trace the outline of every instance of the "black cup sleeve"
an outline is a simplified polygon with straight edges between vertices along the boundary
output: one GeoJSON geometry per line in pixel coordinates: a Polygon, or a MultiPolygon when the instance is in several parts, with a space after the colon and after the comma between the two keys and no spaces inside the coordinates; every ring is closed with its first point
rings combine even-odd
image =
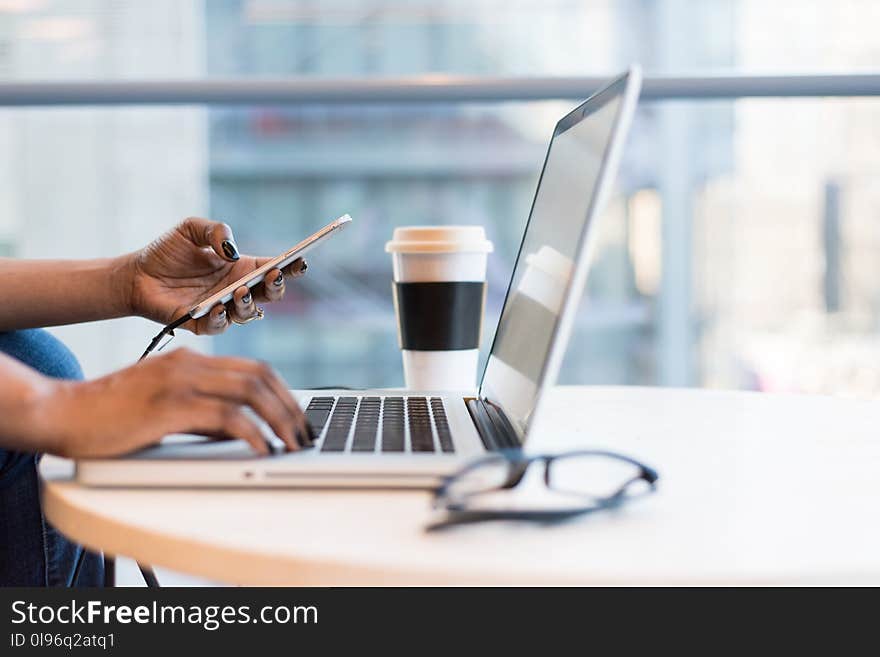
{"type": "Polygon", "coordinates": [[[479,346],[486,291],[486,282],[393,282],[393,295],[398,323],[400,347],[406,350],[434,351],[475,349],[479,346]]]}

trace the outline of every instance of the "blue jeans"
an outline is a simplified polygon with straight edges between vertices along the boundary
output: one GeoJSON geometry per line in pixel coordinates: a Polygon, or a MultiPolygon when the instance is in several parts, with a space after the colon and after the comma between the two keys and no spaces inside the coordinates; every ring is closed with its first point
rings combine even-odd
{"type": "MultiPolygon", "coordinates": [[[[40,500],[40,485],[37,470],[39,455],[0,449],[0,586],[100,586],[103,581],[103,558],[70,542],[48,523],[42,511],[40,500]],[[83,555],[78,577],[73,581],[75,566],[81,554],[83,555]]],[[[36,329],[4,333],[0,333],[0,351],[51,377],[69,379],[81,379],[83,375],[77,359],[63,344],[46,331],[36,329]]]]}

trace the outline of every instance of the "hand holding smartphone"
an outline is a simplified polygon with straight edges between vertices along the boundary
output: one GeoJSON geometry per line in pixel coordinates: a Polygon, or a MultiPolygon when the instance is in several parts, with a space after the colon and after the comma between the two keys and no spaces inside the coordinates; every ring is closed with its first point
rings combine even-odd
{"type": "Polygon", "coordinates": [[[189,311],[189,318],[196,319],[205,315],[217,304],[224,304],[232,300],[234,291],[243,285],[252,288],[264,280],[265,274],[275,268],[282,269],[304,255],[309,251],[349,224],[353,220],[349,215],[345,214],[289,249],[248,274],[207,298],[200,301],[189,311]]]}
{"type": "Polygon", "coordinates": [[[302,256],[350,223],[353,219],[347,214],[338,218],[315,233],[276,257],[210,296],[201,300],[186,313],[163,328],[152,340],[139,359],[142,360],[155,350],[164,346],[174,335],[174,330],[191,320],[197,319],[206,315],[218,304],[225,304],[232,300],[235,290],[242,286],[246,286],[250,289],[262,282],[268,272],[276,268],[282,269],[302,256]]]}

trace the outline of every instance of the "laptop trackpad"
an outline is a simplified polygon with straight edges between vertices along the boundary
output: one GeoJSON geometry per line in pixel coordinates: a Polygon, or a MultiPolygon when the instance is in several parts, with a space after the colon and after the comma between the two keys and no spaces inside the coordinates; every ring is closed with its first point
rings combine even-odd
{"type": "MultiPolygon", "coordinates": [[[[236,460],[260,458],[266,458],[257,454],[249,444],[242,440],[216,440],[197,435],[185,434],[176,434],[165,437],[161,444],[135,452],[125,457],[129,459],[152,460],[236,460]]],[[[276,438],[278,444],[273,446],[273,453],[283,452],[283,443],[276,438]]]]}

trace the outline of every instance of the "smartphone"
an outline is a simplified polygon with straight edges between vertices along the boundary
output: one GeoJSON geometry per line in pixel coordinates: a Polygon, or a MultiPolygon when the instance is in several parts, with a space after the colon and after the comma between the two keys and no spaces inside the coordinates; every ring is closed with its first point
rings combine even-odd
{"type": "Polygon", "coordinates": [[[192,319],[196,319],[209,313],[211,309],[218,304],[224,304],[232,300],[234,291],[243,285],[252,288],[264,280],[266,273],[275,268],[282,269],[343,228],[351,222],[352,218],[347,214],[340,217],[280,255],[209,297],[201,301],[190,310],[189,315],[192,319]]]}

